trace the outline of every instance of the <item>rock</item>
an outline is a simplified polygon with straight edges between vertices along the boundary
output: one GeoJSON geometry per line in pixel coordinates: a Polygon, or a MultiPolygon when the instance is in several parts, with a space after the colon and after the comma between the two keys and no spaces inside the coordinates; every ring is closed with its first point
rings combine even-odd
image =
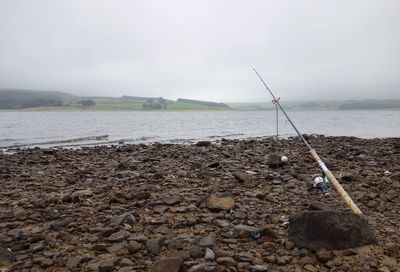
{"type": "Polygon", "coordinates": [[[223,266],[229,267],[233,267],[237,265],[236,264],[237,262],[231,257],[218,257],[216,260],[217,263],[223,266]]]}
{"type": "Polygon", "coordinates": [[[280,266],[287,264],[286,263],[285,259],[281,256],[277,256],[276,259],[276,263],[280,266]]]}
{"type": "Polygon", "coordinates": [[[118,255],[118,251],[119,252],[123,249],[125,248],[125,243],[122,242],[114,244],[109,247],[106,248],[106,249],[109,253],[113,253],[117,255],[118,255]]]}
{"type": "Polygon", "coordinates": [[[99,272],[108,272],[113,271],[114,267],[114,260],[104,260],[99,263],[98,268],[99,272]]]}
{"type": "Polygon", "coordinates": [[[263,237],[268,241],[272,241],[277,239],[278,237],[273,231],[267,228],[259,228],[251,226],[239,224],[239,225],[234,226],[232,230],[234,234],[235,237],[242,238],[248,238],[250,237],[254,239],[258,239],[262,237],[263,237]]]}
{"type": "Polygon", "coordinates": [[[216,238],[215,235],[212,234],[202,239],[199,244],[202,247],[211,247],[211,248],[215,247],[216,242],[216,238]]]}
{"type": "Polygon", "coordinates": [[[269,268],[265,266],[261,265],[253,265],[255,266],[250,266],[250,271],[253,272],[265,272],[269,271],[269,268]]]}
{"type": "Polygon", "coordinates": [[[379,272],[390,272],[390,269],[387,267],[383,266],[381,267],[376,271],[379,272]]]}
{"type": "Polygon", "coordinates": [[[214,224],[219,227],[224,228],[229,227],[231,225],[230,222],[226,221],[227,220],[216,219],[215,221],[214,219],[214,224]]]}
{"type": "Polygon", "coordinates": [[[370,200],[366,205],[367,207],[372,209],[377,207],[378,205],[377,201],[373,200],[370,200]]]}
{"type": "Polygon", "coordinates": [[[153,207],[153,211],[154,211],[161,214],[168,210],[168,207],[164,205],[157,205],[153,207]]]}
{"type": "Polygon", "coordinates": [[[234,255],[235,260],[239,261],[240,262],[252,262],[252,261],[254,258],[253,254],[252,254],[248,252],[240,252],[234,255]]]}
{"type": "Polygon", "coordinates": [[[80,264],[83,259],[83,257],[79,256],[73,256],[75,257],[70,257],[67,259],[66,266],[69,269],[74,269],[78,267],[79,267],[80,264]]]}
{"type": "Polygon", "coordinates": [[[128,213],[126,213],[121,215],[115,216],[113,216],[110,220],[110,224],[113,225],[118,226],[125,223],[126,224],[134,224],[136,223],[136,219],[135,218],[132,214],[128,213]]]}
{"type": "Polygon", "coordinates": [[[188,272],[211,272],[216,271],[216,264],[214,263],[201,263],[199,264],[193,265],[193,266],[189,268],[188,272]]]}
{"type": "Polygon", "coordinates": [[[196,146],[203,147],[207,147],[211,145],[211,141],[200,141],[196,143],[196,146]]]}
{"type": "Polygon", "coordinates": [[[212,161],[214,162],[207,163],[205,166],[205,168],[219,168],[221,167],[221,163],[218,161],[212,161]]]}
{"type": "Polygon", "coordinates": [[[184,200],[182,196],[175,194],[176,195],[164,196],[160,200],[164,203],[168,205],[174,205],[179,203],[183,201],[184,200]]]}
{"type": "Polygon", "coordinates": [[[133,199],[140,200],[144,200],[149,198],[151,194],[149,192],[143,191],[141,192],[139,192],[131,195],[132,200],[133,199]]]}
{"type": "Polygon", "coordinates": [[[158,255],[161,249],[162,244],[165,239],[164,237],[158,237],[156,238],[150,239],[146,241],[146,248],[150,253],[154,255],[158,255]]]}
{"type": "Polygon", "coordinates": [[[162,234],[166,234],[170,233],[170,228],[169,230],[168,226],[164,225],[162,225],[158,227],[155,232],[158,233],[162,234]]]}
{"type": "Polygon", "coordinates": [[[131,260],[127,258],[122,258],[119,263],[119,265],[124,267],[129,266],[133,266],[134,264],[135,263],[131,260]]]}
{"type": "Polygon", "coordinates": [[[12,263],[14,260],[15,262],[15,254],[12,252],[7,248],[0,245],[0,265],[6,265],[12,263]]]}
{"type": "Polygon", "coordinates": [[[303,268],[304,268],[304,271],[315,272],[317,272],[318,271],[316,267],[310,264],[306,264],[303,268]]]}
{"type": "Polygon", "coordinates": [[[151,272],[183,272],[184,270],[184,268],[183,259],[178,257],[171,257],[173,258],[168,258],[162,259],[156,262],[153,266],[151,270],[151,272]]]}
{"type": "Polygon", "coordinates": [[[277,154],[273,153],[268,156],[267,163],[270,167],[281,167],[288,163],[287,162],[287,161],[282,160],[282,155],[277,154]]]}
{"type": "Polygon", "coordinates": [[[190,255],[191,257],[195,259],[200,258],[202,258],[204,256],[204,252],[203,248],[202,248],[198,246],[193,246],[189,249],[190,255]]]}
{"type": "Polygon", "coordinates": [[[72,218],[67,218],[60,220],[56,221],[51,224],[50,224],[49,228],[53,230],[58,230],[58,229],[66,227],[76,221],[72,218]]]}
{"type": "Polygon", "coordinates": [[[336,210],[334,206],[323,203],[321,202],[315,201],[310,203],[308,208],[310,209],[308,210],[336,210]]]}
{"type": "Polygon", "coordinates": [[[234,207],[234,202],[233,198],[229,197],[218,197],[215,195],[211,195],[207,200],[207,208],[211,210],[224,210],[229,211],[233,209],[234,207]]]}
{"type": "Polygon", "coordinates": [[[44,258],[40,260],[40,264],[41,268],[46,268],[50,267],[54,264],[54,260],[48,258],[44,258]]]}
{"type": "Polygon", "coordinates": [[[323,249],[319,249],[316,253],[316,255],[319,261],[323,263],[325,263],[331,259],[333,258],[333,257],[332,253],[322,248],[323,249]]]}
{"type": "Polygon", "coordinates": [[[289,237],[297,247],[303,247],[315,250],[323,248],[328,250],[352,248],[372,244],[376,244],[377,240],[374,234],[369,227],[366,219],[354,213],[343,212],[339,211],[315,211],[311,212],[307,212],[290,216],[289,221],[289,237]]]}
{"type": "Polygon", "coordinates": [[[135,241],[130,241],[127,246],[129,254],[133,254],[137,252],[142,248],[142,244],[139,243],[135,241]]]}
{"type": "Polygon", "coordinates": [[[237,181],[238,181],[245,184],[250,184],[252,181],[252,177],[249,173],[243,172],[242,172],[236,171],[238,172],[234,172],[233,174],[237,181]]]}
{"type": "Polygon", "coordinates": [[[289,240],[286,240],[285,243],[285,249],[290,250],[291,250],[295,247],[293,242],[289,240]]]}
{"type": "Polygon", "coordinates": [[[71,196],[73,199],[75,196],[84,197],[89,197],[93,196],[93,193],[91,189],[85,189],[83,190],[78,190],[72,193],[71,196]]]}
{"type": "Polygon", "coordinates": [[[108,241],[113,242],[119,242],[123,241],[128,233],[124,230],[121,230],[117,232],[110,235],[107,239],[108,241]]]}
{"type": "Polygon", "coordinates": [[[215,255],[213,251],[211,250],[213,249],[207,248],[206,247],[206,251],[205,254],[204,259],[208,261],[213,261],[215,259],[215,255]]]}

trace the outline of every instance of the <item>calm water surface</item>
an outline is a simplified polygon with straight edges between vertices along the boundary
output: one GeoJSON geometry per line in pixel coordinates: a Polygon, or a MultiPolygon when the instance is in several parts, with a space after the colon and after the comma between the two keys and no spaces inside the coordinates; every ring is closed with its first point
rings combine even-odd
{"type": "MultiPolygon", "coordinates": [[[[46,146],[111,143],[123,140],[127,143],[156,142],[192,142],[205,139],[213,140],[220,138],[243,138],[267,136],[273,136],[276,132],[275,111],[237,111],[215,112],[202,111],[204,112],[0,112],[0,147],[4,148],[12,146],[46,146]]],[[[400,137],[400,111],[294,111],[288,113],[302,133],[314,133],[332,136],[353,136],[365,138],[386,137],[400,137]]],[[[279,125],[279,134],[285,136],[294,135],[294,131],[280,112],[279,125]]]]}

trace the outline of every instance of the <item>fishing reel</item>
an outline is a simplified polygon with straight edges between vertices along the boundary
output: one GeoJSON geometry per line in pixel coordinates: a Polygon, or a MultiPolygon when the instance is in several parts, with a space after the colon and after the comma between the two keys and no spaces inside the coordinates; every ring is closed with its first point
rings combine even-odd
{"type": "Polygon", "coordinates": [[[322,177],[320,176],[315,176],[311,182],[307,184],[307,191],[310,192],[314,189],[318,189],[322,192],[325,197],[327,197],[330,195],[329,191],[329,187],[328,182],[329,182],[328,178],[324,175],[322,177]]]}

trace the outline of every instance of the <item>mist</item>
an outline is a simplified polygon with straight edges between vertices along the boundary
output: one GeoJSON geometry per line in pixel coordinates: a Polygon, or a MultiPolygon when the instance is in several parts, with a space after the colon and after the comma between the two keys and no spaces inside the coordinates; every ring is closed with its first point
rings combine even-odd
{"type": "Polygon", "coordinates": [[[400,38],[398,34],[400,1],[175,1],[70,1],[54,1],[48,0],[28,1],[12,0],[0,2],[0,87],[45,90],[56,90],[83,96],[119,96],[123,95],[164,97],[175,99],[180,97],[223,102],[267,101],[271,99],[252,69],[256,68],[276,94],[289,100],[400,99],[400,38]]]}

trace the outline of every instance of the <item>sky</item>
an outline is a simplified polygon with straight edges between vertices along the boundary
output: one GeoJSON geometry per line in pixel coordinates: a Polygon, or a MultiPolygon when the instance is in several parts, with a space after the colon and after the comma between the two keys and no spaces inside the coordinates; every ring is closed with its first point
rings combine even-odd
{"type": "Polygon", "coordinates": [[[269,101],[270,97],[252,69],[256,68],[274,93],[287,100],[400,99],[400,1],[394,0],[296,0],[290,1],[250,0],[246,1],[228,0],[142,0],[56,0],[1,0],[0,5],[0,88],[13,88],[62,91],[81,96],[119,96],[124,95],[162,97],[173,99],[184,98],[223,102],[258,102],[269,101]]]}

